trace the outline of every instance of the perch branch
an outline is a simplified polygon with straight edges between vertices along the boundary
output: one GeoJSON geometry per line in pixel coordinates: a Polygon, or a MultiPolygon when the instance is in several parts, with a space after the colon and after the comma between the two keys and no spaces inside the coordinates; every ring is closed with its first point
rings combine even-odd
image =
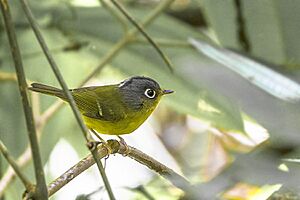
{"type": "MultiPolygon", "coordinates": [[[[185,178],[166,166],[156,160],[148,155],[133,147],[127,146],[129,148],[129,152],[127,156],[146,166],[150,169],[161,175],[163,177],[168,180],[176,187],[186,192],[192,190],[192,185],[185,178]]],[[[49,196],[53,195],[56,192],[61,188],[72,180],[77,176],[92,166],[95,162],[92,157],[92,155],[88,155],[83,159],[72,167],[59,177],[49,184],[48,189],[49,196]]],[[[118,153],[124,155],[128,150],[124,145],[116,140],[107,140],[107,144],[112,153],[118,153]]],[[[99,145],[97,149],[97,157],[101,159],[102,158],[107,156],[108,152],[107,147],[103,146],[104,145],[99,145]]]]}

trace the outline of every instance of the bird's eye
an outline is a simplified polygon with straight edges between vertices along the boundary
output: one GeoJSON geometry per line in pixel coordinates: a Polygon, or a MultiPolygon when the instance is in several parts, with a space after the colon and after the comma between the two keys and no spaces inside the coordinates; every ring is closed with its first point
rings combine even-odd
{"type": "Polygon", "coordinates": [[[144,94],[149,98],[151,98],[151,99],[155,97],[156,93],[154,90],[147,88],[149,89],[146,89],[144,94]]]}

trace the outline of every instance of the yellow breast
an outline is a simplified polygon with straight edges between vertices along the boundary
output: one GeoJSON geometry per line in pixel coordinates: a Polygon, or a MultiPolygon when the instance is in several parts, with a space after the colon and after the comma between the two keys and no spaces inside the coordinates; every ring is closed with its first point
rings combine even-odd
{"type": "Polygon", "coordinates": [[[122,119],[118,121],[113,122],[107,121],[103,121],[99,119],[92,118],[82,115],[83,119],[89,129],[93,129],[99,133],[103,134],[116,135],[128,134],[132,132],[138,128],[149,116],[153,111],[155,107],[152,109],[150,109],[145,112],[134,112],[129,115],[127,115],[122,119]]]}

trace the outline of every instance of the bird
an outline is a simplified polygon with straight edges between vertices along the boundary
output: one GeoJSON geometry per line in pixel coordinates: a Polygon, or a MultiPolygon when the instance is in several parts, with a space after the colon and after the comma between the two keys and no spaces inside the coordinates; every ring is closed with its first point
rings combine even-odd
{"type": "MultiPolygon", "coordinates": [[[[137,129],[151,114],[155,109],[160,101],[162,96],[173,93],[175,91],[162,89],[158,83],[151,78],[143,76],[133,76],[117,84],[98,86],[83,87],[69,90],[72,95],[86,125],[90,130],[95,131],[99,134],[117,135],[118,136],[131,133],[137,129]]],[[[29,90],[57,97],[67,102],[68,100],[63,90],[58,88],[38,83],[32,83],[29,90]]]]}

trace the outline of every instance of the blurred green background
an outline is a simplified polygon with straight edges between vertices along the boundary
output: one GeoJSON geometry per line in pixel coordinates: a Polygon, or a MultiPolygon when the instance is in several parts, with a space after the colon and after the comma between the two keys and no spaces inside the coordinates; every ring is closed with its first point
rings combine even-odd
{"type": "MultiPolygon", "coordinates": [[[[162,87],[175,90],[174,94],[163,99],[161,103],[153,115],[141,129],[124,138],[131,145],[137,147],[188,178],[199,190],[203,199],[213,199],[218,198],[233,199],[229,189],[236,189],[239,199],[252,198],[250,190],[266,195],[268,189],[262,186],[283,184],[277,195],[297,197],[299,190],[300,171],[299,164],[281,161],[285,158],[298,158],[300,151],[299,146],[300,112],[299,101],[289,102],[276,98],[229,69],[200,53],[188,43],[188,38],[196,38],[237,52],[262,63],[288,78],[300,82],[300,25],[300,2],[291,0],[282,1],[278,0],[177,0],[145,28],[174,65],[174,74],[169,71],[162,59],[151,45],[139,34],[124,46],[102,70],[89,81],[87,85],[99,85],[116,83],[132,75],[142,75],[151,77],[159,82],[162,87]],[[277,169],[283,162],[289,171],[277,169]],[[251,122],[256,129],[247,126],[251,122]],[[245,189],[247,198],[241,195],[245,189]],[[239,187],[238,183],[243,183],[245,187],[239,187]]],[[[96,1],[61,1],[57,0],[45,1],[30,0],[30,6],[42,30],[43,35],[69,87],[76,88],[101,62],[110,50],[124,35],[124,28],[118,19],[96,1]]],[[[42,132],[40,147],[48,183],[88,154],[83,137],[69,107],[63,106],[47,123],[42,132]]],[[[8,76],[15,72],[9,46],[1,15],[0,39],[0,138],[14,157],[18,158],[24,151],[28,144],[24,116],[16,81],[8,76]]],[[[185,194],[145,168],[122,156],[111,156],[107,161],[106,169],[118,199],[147,199],[146,191],[155,199],[184,199],[185,194]],[[116,166],[124,165],[121,169],[116,166]]],[[[28,81],[39,82],[55,86],[59,86],[47,62],[25,17],[18,1],[9,2],[28,81]]],[[[101,187],[101,179],[94,169],[82,174],[85,178],[73,180],[71,184],[57,193],[52,199],[73,199],[78,195],[96,192],[90,195],[90,199],[108,198],[101,187]]],[[[120,1],[140,23],[161,1],[128,1],[120,1]]],[[[17,178],[7,188],[4,192],[5,199],[20,199],[24,188],[17,178]]],[[[31,100],[42,113],[49,108],[57,99],[47,96],[39,95],[31,100]]],[[[0,156],[2,182],[9,164],[0,156]]],[[[23,168],[25,173],[34,181],[32,162],[23,168]]],[[[281,89],[280,80],[270,84],[281,89]]],[[[124,17],[127,29],[134,28],[124,17]]],[[[265,79],[272,80],[271,74],[265,79]]]]}

